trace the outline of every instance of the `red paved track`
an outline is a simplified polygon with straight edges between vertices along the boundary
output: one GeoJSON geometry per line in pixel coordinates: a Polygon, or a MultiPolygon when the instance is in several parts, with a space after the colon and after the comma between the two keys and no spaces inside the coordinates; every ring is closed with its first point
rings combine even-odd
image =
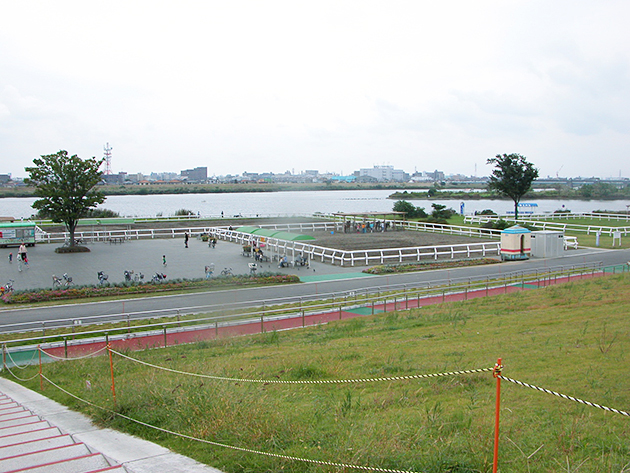
{"type": "MultiPolygon", "coordinates": [[[[140,350],[236,336],[256,334],[263,332],[283,330],[325,323],[336,320],[347,319],[364,316],[359,313],[342,309],[330,312],[266,321],[262,323],[258,321],[220,327],[190,330],[182,332],[148,335],[131,335],[126,339],[110,339],[111,348],[117,351],[126,350],[140,350]]],[[[404,299],[394,302],[375,304],[372,311],[372,305],[366,307],[369,313],[388,312],[409,309],[447,302],[452,302],[516,292],[537,287],[543,287],[568,282],[569,278],[563,277],[526,284],[523,288],[520,283],[496,288],[487,288],[471,291],[420,298],[404,299]]],[[[68,345],[67,350],[68,358],[84,356],[106,347],[105,341],[75,345],[68,345]]],[[[61,357],[66,356],[64,347],[55,347],[44,350],[54,356],[61,357]]],[[[571,276],[569,280],[586,279],[604,275],[603,273],[571,276]]]]}

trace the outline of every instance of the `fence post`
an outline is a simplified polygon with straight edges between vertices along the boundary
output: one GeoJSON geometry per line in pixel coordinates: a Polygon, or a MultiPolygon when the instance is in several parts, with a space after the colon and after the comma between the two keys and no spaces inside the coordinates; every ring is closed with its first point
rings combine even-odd
{"type": "Polygon", "coordinates": [[[68,357],[68,348],[67,337],[64,337],[64,353],[66,360],[68,357]]]}
{"type": "Polygon", "coordinates": [[[42,368],[41,349],[39,344],[37,347],[39,363],[39,368],[40,386],[40,390],[43,391],[43,381],[42,368]]]}
{"type": "Polygon", "coordinates": [[[493,371],[493,375],[497,381],[496,396],[495,419],[494,445],[493,460],[493,473],[497,473],[498,463],[499,432],[500,408],[501,380],[500,375],[503,367],[501,364],[501,358],[499,358],[495,366],[493,371]]]}
{"type": "Polygon", "coordinates": [[[2,349],[2,367],[3,369],[6,368],[6,344],[3,344],[2,349]]]}
{"type": "Polygon", "coordinates": [[[111,385],[112,393],[113,397],[114,407],[116,407],[116,399],[115,382],[113,365],[113,361],[111,349],[111,346],[108,342],[107,347],[107,348],[109,356],[110,365],[111,379],[111,385]]]}
{"type": "Polygon", "coordinates": [[[163,326],[163,330],[164,344],[165,349],[167,346],[167,330],[166,326],[163,326]]]}

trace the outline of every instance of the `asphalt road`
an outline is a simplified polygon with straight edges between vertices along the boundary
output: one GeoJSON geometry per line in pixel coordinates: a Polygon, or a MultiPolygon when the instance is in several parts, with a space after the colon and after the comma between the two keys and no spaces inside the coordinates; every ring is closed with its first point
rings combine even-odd
{"type": "MultiPolygon", "coordinates": [[[[114,301],[59,305],[42,308],[3,308],[0,312],[0,332],[5,332],[33,328],[33,322],[41,328],[41,321],[46,321],[46,326],[54,326],[54,321],[67,320],[80,320],[86,323],[90,317],[110,315],[119,321],[123,313],[133,317],[154,313],[158,315],[174,315],[179,310],[182,314],[241,305],[250,306],[285,298],[306,299],[331,293],[339,294],[350,291],[359,291],[365,288],[380,288],[384,290],[394,285],[419,285],[441,281],[490,277],[521,271],[545,270],[554,267],[576,265],[601,262],[604,266],[626,264],[630,259],[630,250],[581,249],[568,251],[564,257],[508,262],[498,264],[381,276],[367,276],[360,273],[361,268],[342,268],[314,262],[309,270],[293,268],[289,270],[309,281],[299,284],[231,290],[213,291],[181,295],[166,295],[114,301]]],[[[161,254],[168,250],[171,255],[177,255],[176,262],[163,269],[175,274],[189,267],[190,262],[179,257],[183,254],[200,266],[210,259],[219,261],[221,257],[245,267],[249,260],[240,256],[240,246],[223,242],[213,250],[209,250],[200,242],[191,242],[189,249],[183,249],[183,242],[172,240],[146,242],[140,241],[124,243],[115,257],[103,255],[113,265],[116,259],[121,259],[131,267],[149,253],[154,260],[153,267],[161,268],[161,254]],[[140,258],[134,260],[127,252],[140,258]]],[[[92,264],[88,271],[95,273],[97,267],[92,264]]],[[[29,271],[36,271],[34,262],[29,271]]],[[[276,267],[270,266],[269,270],[278,271],[276,267]]],[[[226,262],[221,260],[220,268],[226,262]]]]}

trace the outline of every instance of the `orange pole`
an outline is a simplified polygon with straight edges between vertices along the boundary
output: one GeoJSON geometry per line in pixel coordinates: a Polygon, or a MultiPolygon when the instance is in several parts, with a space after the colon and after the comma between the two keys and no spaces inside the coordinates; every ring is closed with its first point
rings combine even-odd
{"type": "Polygon", "coordinates": [[[41,352],[40,345],[38,345],[37,350],[38,350],[39,366],[40,387],[40,390],[44,391],[43,390],[43,384],[42,369],[42,365],[41,352]]]}
{"type": "Polygon", "coordinates": [[[497,380],[496,398],[495,417],[494,449],[493,458],[493,473],[497,473],[498,465],[499,432],[500,406],[501,380],[500,375],[503,367],[501,364],[501,358],[499,358],[495,366],[493,371],[493,375],[497,380]]]}
{"type": "Polygon", "coordinates": [[[114,405],[115,407],[116,405],[116,399],[115,382],[113,364],[112,354],[111,350],[111,346],[108,342],[107,348],[109,355],[110,366],[111,376],[111,382],[114,405]]]}

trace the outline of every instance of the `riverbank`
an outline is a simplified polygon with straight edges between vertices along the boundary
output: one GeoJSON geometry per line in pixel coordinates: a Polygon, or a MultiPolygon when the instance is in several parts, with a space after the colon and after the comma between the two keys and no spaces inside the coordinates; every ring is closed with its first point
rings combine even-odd
{"type": "MultiPolygon", "coordinates": [[[[188,194],[213,194],[236,193],[262,193],[292,191],[327,191],[336,190],[340,191],[357,190],[373,190],[422,189],[431,187],[428,183],[423,184],[413,183],[328,183],[239,183],[203,184],[163,184],[141,185],[107,185],[98,187],[106,196],[123,195],[165,195],[188,194]]],[[[0,198],[17,197],[35,197],[34,188],[30,187],[0,187],[0,198]]]]}

